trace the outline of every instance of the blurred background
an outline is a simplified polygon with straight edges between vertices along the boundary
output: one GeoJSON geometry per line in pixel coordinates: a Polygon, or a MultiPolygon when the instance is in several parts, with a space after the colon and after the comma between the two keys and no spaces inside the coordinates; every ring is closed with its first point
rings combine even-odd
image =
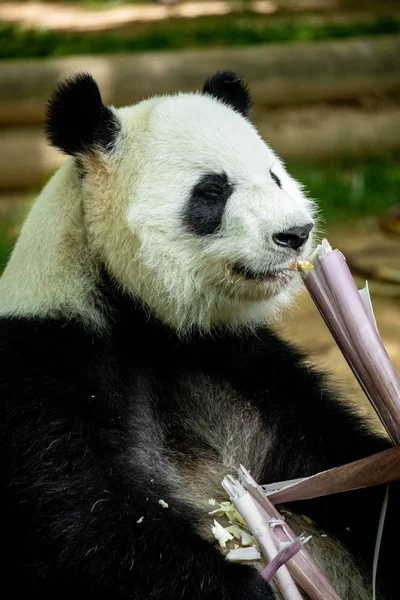
{"type": "MultiPolygon", "coordinates": [[[[0,2],[0,270],[5,264],[25,216],[37,192],[65,158],[46,144],[42,131],[46,102],[58,80],[79,70],[90,71],[99,82],[105,102],[121,106],[154,94],[200,89],[205,78],[215,70],[228,68],[236,71],[248,81],[256,102],[252,118],[262,134],[286,162],[290,172],[305,184],[309,194],[320,202],[322,218],[320,231],[345,254],[360,284],[368,277],[379,330],[396,367],[400,372],[400,0],[393,0],[186,0],[74,0],[59,2],[31,1],[0,2]]],[[[362,394],[308,297],[304,296],[299,306],[278,323],[283,333],[310,352],[313,361],[332,370],[350,395],[363,403],[362,394]]]]}

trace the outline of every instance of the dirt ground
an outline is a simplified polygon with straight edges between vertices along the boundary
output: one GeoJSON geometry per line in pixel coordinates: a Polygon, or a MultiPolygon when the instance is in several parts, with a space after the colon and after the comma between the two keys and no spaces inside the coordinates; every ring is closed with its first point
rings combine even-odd
{"type": "MultiPolygon", "coordinates": [[[[52,3],[47,1],[35,0],[28,2],[18,1],[0,2],[0,21],[16,23],[23,27],[36,27],[64,31],[84,31],[88,32],[122,30],[143,23],[154,22],[171,18],[190,19],[205,16],[219,16],[243,11],[243,4],[226,0],[157,0],[117,6],[83,6],[65,2],[52,3]]],[[[246,9],[256,14],[272,16],[311,15],[314,23],[321,23],[327,19],[332,22],[343,23],[354,17],[359,20],[367,19],[372,15],[377,16],[395,12],[399,9],[397,0],[369,0],[368,11],[360,10],[359,4],[353,0],[298,0],[294,1],[280,0],[258,0],[254,2],[248,2],[246,9]]]]}
{"type": "MultiPolygon", "coordinates": [[[[332,373],[332,377],[351,402],[355,402],[362,412],[369,413],[375,420],[375,414],[323,321],[307,293],[304,293],[296,308],[282,317],[279,328],[284,337],[292,341],[306,351],[312,363],[332,373]]],[[[376,221],[372,220],[332,229],[327,236],[332,246],[339,248],[348,259],[356,252],[367,258],[372,256],[372,249],[383,249],[392,263],[397,263],[397,268],[400,269],[400,237],[391,238],[379,231],[376,221]]],[[[372,302],[379,331],[387,351],[398,373],[400,373],[400,286],[394,287],[385,288],[385,295],[371,291],[372,302]]],[[[361,277],[357,282],[359,288],[364,287],[361,277]]],[[[373,291],[374,282],[369,282],[373,291]]]]}

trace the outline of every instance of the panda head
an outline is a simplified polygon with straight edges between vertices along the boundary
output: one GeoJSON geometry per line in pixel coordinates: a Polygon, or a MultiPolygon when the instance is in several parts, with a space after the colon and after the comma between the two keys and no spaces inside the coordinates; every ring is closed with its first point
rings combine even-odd
{"type": "Polygon", "coordinates": [[[80,74],[61,84],[50,101],[47,119],[47,131],[50,142],[73,157],[75,171],[79,171],[80,199],[87,241],[92,259],[102,265],[124,292],[140,302],[157,318],[181,332],[197,329],[205,331],[222,326],[237,328],[257,325],[272,318],[280,307],[290,302],[300,285],[299,277],[289,266],[295,259],[310,253],[314,220],[313,205],[303,194],[300,186],[289,176],[280,160],[262,139],[248,118],[252,100],[243,81],[232,72],[224,71],[207,78],[202,92],[152,98],[133,106],[117,109],[104,106],[96,83],[90,75],[80,74]]]}

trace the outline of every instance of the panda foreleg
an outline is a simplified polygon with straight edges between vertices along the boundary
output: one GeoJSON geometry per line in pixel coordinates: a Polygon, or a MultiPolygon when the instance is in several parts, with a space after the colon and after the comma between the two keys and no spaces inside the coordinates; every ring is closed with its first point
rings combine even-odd
{"type": "Polygon", "coordinates": [[[157,480],[153,485],[126,460],[126,456],[116,455],[108,439],[122,434],[115,429],[110,431],[74,415],[71,420],[56,409],[57,399],[43,401],[44,391],[35,390],[41,399],[35,408],[19,405],[18,414],[7,411],[8,437],[12,439],[8,452],[10,471],[4,494],[6,521],[2,529],[3,542],[7,552],[3,562],[3,583],[14,591],[15,597],[24,597],[34,592],[43,600],[81,597],[86,599],[145,600],[271,600],[275,597],[269,586],[254,569],[248,566],[229,563],[214,547],[194,532],[189,509],[170,498],[166,489],[157,480]],[[166,500],[168,509],[159,504],[160,497],[166,500]]]}
{"type": "Polygon", "coordinates": [[[190,530],[190,526],[169,507],[168,512],[156,506],[144,511],[142,499],[138,505],[134,491],[128,491],[122,479],[113,487],[105,473],[98,473],[98,479],[81,465],[78,473],[70,474],[73,461],[65,454],[62,463],[53,462],[54,473],[45,473],[39,468],[25,473],[22,464],[18,469],[19,485],[18,496],[23,504],[22,515],[33,515],[30,523],[16,512],[10,538],[17,533],[16,539],[23,549],[15,548],[15,564],[5,571],[6,577],[12,572],[10,584],[21,594],[37,592],[42,599],[69,597],[78,594],[87,600],[91,598],[154,600],[271,600],[275,597],[269,586],[254,569],[248,566],[229,563],[217,550],[190,530]]]}

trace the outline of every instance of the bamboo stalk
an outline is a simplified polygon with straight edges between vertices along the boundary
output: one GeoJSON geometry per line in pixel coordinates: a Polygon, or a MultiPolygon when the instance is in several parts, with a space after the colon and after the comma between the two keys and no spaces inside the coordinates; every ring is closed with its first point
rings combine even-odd
{"type": "MultiPolygon", "coordinates": [[[[273,561],[278,554],[278,552],[269,527],[266,520],[261,513],[250,494],[237,480],[230,476],[226,476],[222,483],[223,487],[230,497],[232,502],[245,520],[250,530],[257,541],[263,553],[269,562],[273,561]]],[[[285,600],[302,600],[301,595],[285,565],[283,565],[276,571],[274,576],[284,599],[285,600]]]]}
{"type": "MultiPolygon", "coordinates": [[[[325,575],[309,554],[303,544],[301,549],[286,565],[290,573],[301,588],[308,596],[310,600],[342,600],[325,575]]],[[[243,485],[255,500],[261,512],[266,520],[274,519],[275,525],[272,532],[278,547],[283,543],[292,542],[296,539],[296,535],[290,528],[272,503],[266,496],[262,489],[242,465],[239,471],[239,476],[243,485]]]]}
{"type": "Polygon", "coordinates": [[[264,485],[260,486],[274,504],[315,498],[337,493],[389,483],[400,479],[400,444],[392,448],[354,462],[318,473],[312,476],[296,480],[264,485]]]}
{"type": "Polygon", "coordinates": [[[337,250],[333,250],[325,239],[314,254],[313,268],[305,270],[300,264],[300,270],[303,274],[303,280],[312,298],[349,365],[393,441],[400,444],[400,380],[386,351],[372,319],[362,299],[343,255],[337,250]]]}

